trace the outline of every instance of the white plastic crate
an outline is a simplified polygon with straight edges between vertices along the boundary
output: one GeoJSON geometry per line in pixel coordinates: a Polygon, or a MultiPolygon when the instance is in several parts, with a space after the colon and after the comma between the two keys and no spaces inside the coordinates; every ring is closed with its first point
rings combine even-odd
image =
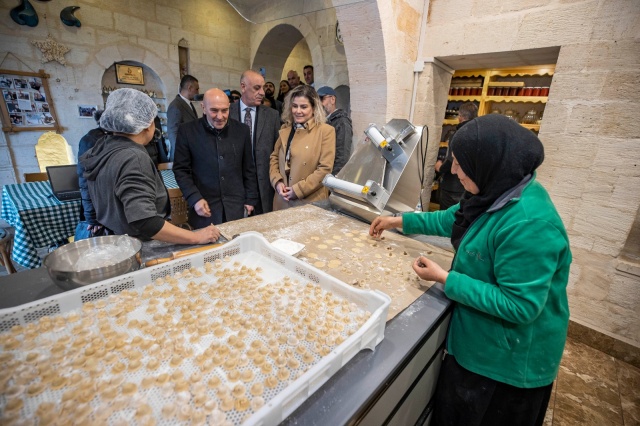
{"type": "MultiPolygon", "coordinates": [[[[25,325],[46,316],[53,316],[81,309],[86,302],[104,299],[128,289],[134,290],[150,284],[158,278],[168,276],[194,268],[202,268],[206,263],[225,258],[242,263],[248,263],[254,267],[260,266],[264,271],[263,278],[266,286],[287,276],[302,283],[313,282],[329,292],[354,304],[359,308],[370,313],[369,319],[342,343],[318,361],[299,377],[280,389],[276,395],[266,400],[266,404],[248,419],[234,414],[230,418],[235,424],[258,425],[270,425],[279,423],[289,415],[338,370],[362,349],[372,349],[384,339],[385,322],[390,302],[389,296],[377,291],[365,291],[354,288],[309,265],[275,248],[259,233],[247,232],[221,247],[153,267],[143,269],[112,279],[10,309],[0,310],[0,333],[8,331],[15,325],[25,325]]],[[[158,424],[174,423],[159,419],[158,424]]],[[[29,412],[37,406],[24,407],[29,412]]],[[[0,409],[5,402],[0,397],[0,409]]],[[[139,375],[132,380],[140,380],[139,375]]]]}

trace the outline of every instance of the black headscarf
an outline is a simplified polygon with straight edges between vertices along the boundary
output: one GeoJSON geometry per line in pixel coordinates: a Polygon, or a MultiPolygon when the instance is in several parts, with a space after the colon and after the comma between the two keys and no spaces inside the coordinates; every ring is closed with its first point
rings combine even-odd
{"type": "Polygon", "coordinates": [[[489,209],[498,198],[522,182],[527,176],[531,175],[544,160],[544,148],[537,136],[511,119],[498,114],[490,114],[473,119],[456,132],[451,142],[451,149],[464,173],[479,187],[479,193],[474,195],[466,191],[460,202],[460,209],[456,212],[451,239],[453,246],[457,250],[464,234],[470,225],[481,215],[489,209]]]}

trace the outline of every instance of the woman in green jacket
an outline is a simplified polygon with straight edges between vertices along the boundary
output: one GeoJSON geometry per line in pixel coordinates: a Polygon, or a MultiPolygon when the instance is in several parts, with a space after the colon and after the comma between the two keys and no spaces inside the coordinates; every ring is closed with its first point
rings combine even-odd
{"type": "Polygon", "coordinates": [[[456,303],[448,332],[446,356],[439,375],[433,425],[541,425],[544,417],[565,344],[569,313],[566,291],[571,260],[569,241],[563,223],[546,191],[535,179],[535,171],[544,159],[543,145],[535,135],[508,118],[494,114],[474,119],[456,133],[451,143],[453,158],[452,173],[457,174],[466,191],[460,203],[444,211],[429,213],[406,213],[399,217],[379,217],[371,223],[370,234],[379,237],[384,229],[400,228],[406,233],[418,233],[450,237],[456,254],[449,272],[423,256],[415,260],[412,268],[422,279],[443,282],[445,294],[456,303]]]}

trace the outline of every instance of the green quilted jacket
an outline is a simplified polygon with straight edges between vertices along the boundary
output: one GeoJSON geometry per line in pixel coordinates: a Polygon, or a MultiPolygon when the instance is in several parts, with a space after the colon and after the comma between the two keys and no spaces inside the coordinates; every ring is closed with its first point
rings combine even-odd
{"type": "MultiPolygon", "coordinates": [[[[551,384],[557,374],[565,343],[569,317],[566,289],[572,257],[568,238],[563,223],[546,191],[534,178],[500,203],[495,204],[469,227],[461,242],[445,285],[445,294],[456,303],[448,334],[447,350],[461,366],[480,375],[521,388],[533,388],[551,384]]],[[[406,233],[418,233],[450,237],[455,213],[460,205],[454,205],[449,210],[430,213],[404,213],[402,230],[406,233]]]]}

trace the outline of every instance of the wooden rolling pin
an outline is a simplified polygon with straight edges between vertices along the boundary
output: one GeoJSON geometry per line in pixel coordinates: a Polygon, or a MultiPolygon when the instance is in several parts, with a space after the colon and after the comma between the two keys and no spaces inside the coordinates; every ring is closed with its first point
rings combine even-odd
{"type": "Polygon", "coordinates": [[[222,246],[225,243],[218,243],[209,245],[173,252],[170,257],[159,258],[148,260],[150,261],[145,262],[145,267],[153,266],[173,260],[190,255],[222,246]]]}

